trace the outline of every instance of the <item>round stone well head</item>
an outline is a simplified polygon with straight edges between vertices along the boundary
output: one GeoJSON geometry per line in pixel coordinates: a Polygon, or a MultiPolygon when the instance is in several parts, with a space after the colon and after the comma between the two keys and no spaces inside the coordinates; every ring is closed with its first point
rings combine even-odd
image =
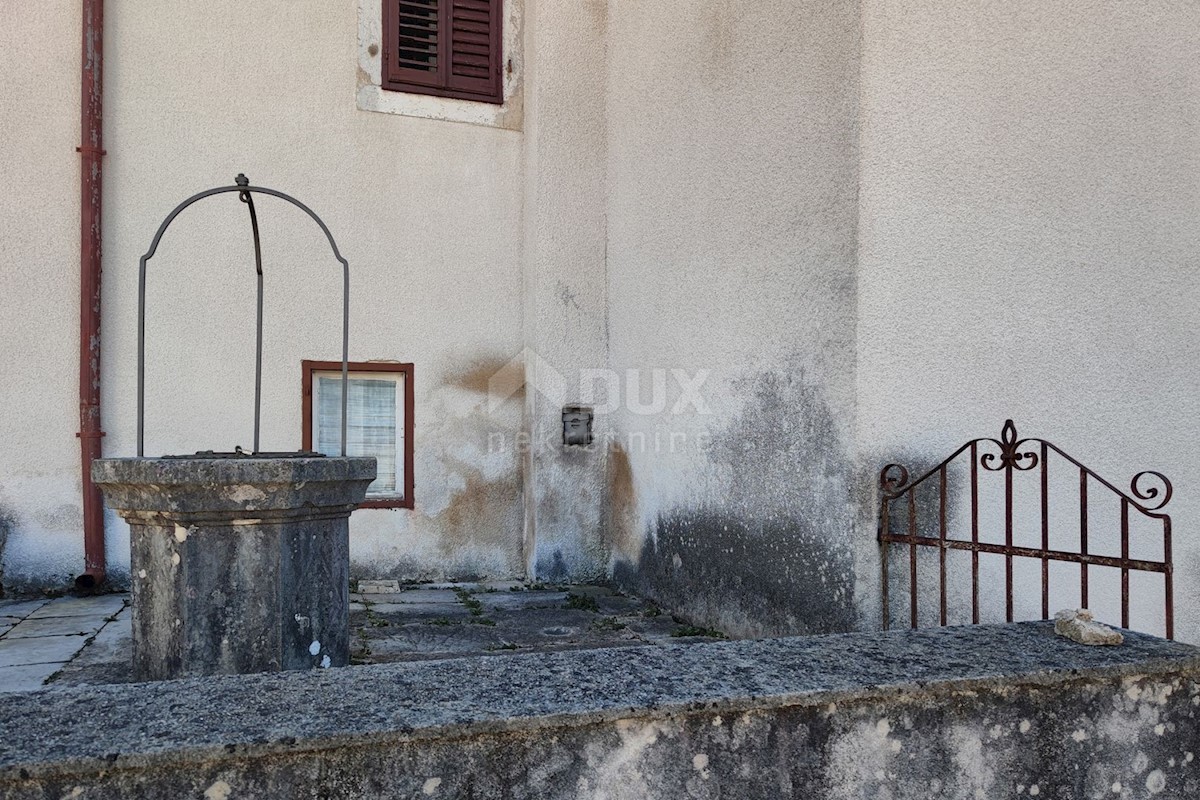
{"type": "Polygon", "coordinates": [[[92,477],[110,507],[130,523],[134,675],[139,680],[154,680],[189,676],[345,666],[349,661],[349,599],[348,520],[376,476],[375,458],[329,457],[307,454],[271,457],[198,455],[193,457],[99,459],[93,462],[92,477]]]}

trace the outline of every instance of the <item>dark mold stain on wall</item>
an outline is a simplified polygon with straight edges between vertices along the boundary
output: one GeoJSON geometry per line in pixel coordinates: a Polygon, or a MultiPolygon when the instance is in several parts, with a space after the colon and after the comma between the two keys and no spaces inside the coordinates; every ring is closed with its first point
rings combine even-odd
{"type": "Polygon", "coordinates": [[[15,529],[15,518],[3,509],[0,509],[0,598],[4,597],[5,592],[4,587],[4,559],[8,537],[11,530],[15,529]]]}
{"type": "Polygon", "coordinates": [[[744,408],[728,427],[715,435],[708,451],[710,479],[704,500],[693,505],[661,509],[647,532],[636,559],[618,559],[613,576],[629,589],[649,595],[695,623],[714,626],[734,636],[764,636],[849,631],[855,627],[853,538],[856,513],[850,490],[853,471],[834,416],[820,389],[808,381],[803,369],[760,373],[732,384],[747,399],[744,408]]]}
{"type": "Polygon", "coordinates": [[[716,508],[659,515],[652,540],[647,538],[636,572],[623,563],[617,568],[617,580],[643,591],[691,622],[715,627],[734,636],[746,637],[843,632],[855,627],[852,607],[853,573],[850,557],[827,546],[815,526],[802,519],[745,519],[716,508]]]}

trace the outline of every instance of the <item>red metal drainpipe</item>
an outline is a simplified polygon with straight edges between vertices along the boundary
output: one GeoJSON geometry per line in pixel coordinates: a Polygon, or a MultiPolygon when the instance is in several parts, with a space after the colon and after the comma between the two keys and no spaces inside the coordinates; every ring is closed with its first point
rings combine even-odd
{"type": "Polygon", "coordinates": [[[91,462],[101,456],[100,374],[102,158],[104,154],[102,136],[103,0],[82,0],[81,146],[77,148],[81,158],[80,313],[80,348],[79,379],[81,459],[85,570],[75,581],[79,588],[91,588],[104,584],[106,576],[104,516],[101,493],[91,479],[91,462]]]}

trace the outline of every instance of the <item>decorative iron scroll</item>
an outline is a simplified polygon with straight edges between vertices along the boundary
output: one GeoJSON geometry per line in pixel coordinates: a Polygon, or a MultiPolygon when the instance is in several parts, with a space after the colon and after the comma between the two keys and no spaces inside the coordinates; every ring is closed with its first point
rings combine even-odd
{"type": "Polygon", "coordinates": [[[918,627],[918,547],[938,548],[939,625],[947,626],[947,551],[956,550],[971,552],[972,624],[980,623],[979,554],[997,554],[1005,557],[1006,620],[1014,621],[1014,558],[1035,559],[1041,561],[1042,619],[1049,619],[1050,561],[1079,563],[1081,607],[1089,606],[1088,566],[1119,568],[1121,577],[1121,627],[1129,628],[1130,571],[1142,571],[1163,574],[1165,590],[1165,629],[1168,640],[1173,638],[1173,575],[1170,515],[1160,512],[1171,500],[1173,490],[1170,481],[1158,471],[1142,471],[1133,476],[1127,494],[1048,441],[1034,438],[1019,439],[1013,420],[1006,420],[999,439],[983,438],[969,441],[935,467],[911,482],[908,470],[900,464],[887,464],[880,472],[879,538],[881,549],[883,628],[890,628],[889,575],[889,545],[907,545],[911,627],[918,627]],[[1079,552],[1051,548],[1049,456],[1053,453],[1079,472],[1079,552]],[[1089,490],[1093,484],[1103,487],[1120,499],[1120,557],[1108,556],[1088,552],[1089,490]],[[1014,545],[1014,474],[1036,470],[1040,476],[1040,548],[1014,545]],[[970,538],[951,537],[947,517],[947,469],[965,454],[969,459],[969,484],[970,538]],[[981,471],[1004,475],[1004,544],[981,541],[979,483],[981,471]],[[1162,525],[1163,557],[1161,561],[1130,558],[1130,523],[1131,511],[1162,525]],[[937,487],[938,499],[936,536],[919,533],[916,490],[925,485],[937,487]],[[907,532],[892,531],[892,504],[905,502],[907,513],[907,532]]]}

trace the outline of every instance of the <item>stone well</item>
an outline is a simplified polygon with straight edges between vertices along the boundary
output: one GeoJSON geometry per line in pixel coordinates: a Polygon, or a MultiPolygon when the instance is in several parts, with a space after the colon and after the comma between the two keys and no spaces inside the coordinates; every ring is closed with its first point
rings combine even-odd
{"type": "Polygon", "coordinates": [[[93,478],[111,507],[130,523],[134,676],[141,681],[227,673],[244,673],[343,666],[349,661],[348,590],[348,519],[377,473],[374,458],[266,457],[207,458],[201,457],[104,459],[93,462],[93,478]]]}

